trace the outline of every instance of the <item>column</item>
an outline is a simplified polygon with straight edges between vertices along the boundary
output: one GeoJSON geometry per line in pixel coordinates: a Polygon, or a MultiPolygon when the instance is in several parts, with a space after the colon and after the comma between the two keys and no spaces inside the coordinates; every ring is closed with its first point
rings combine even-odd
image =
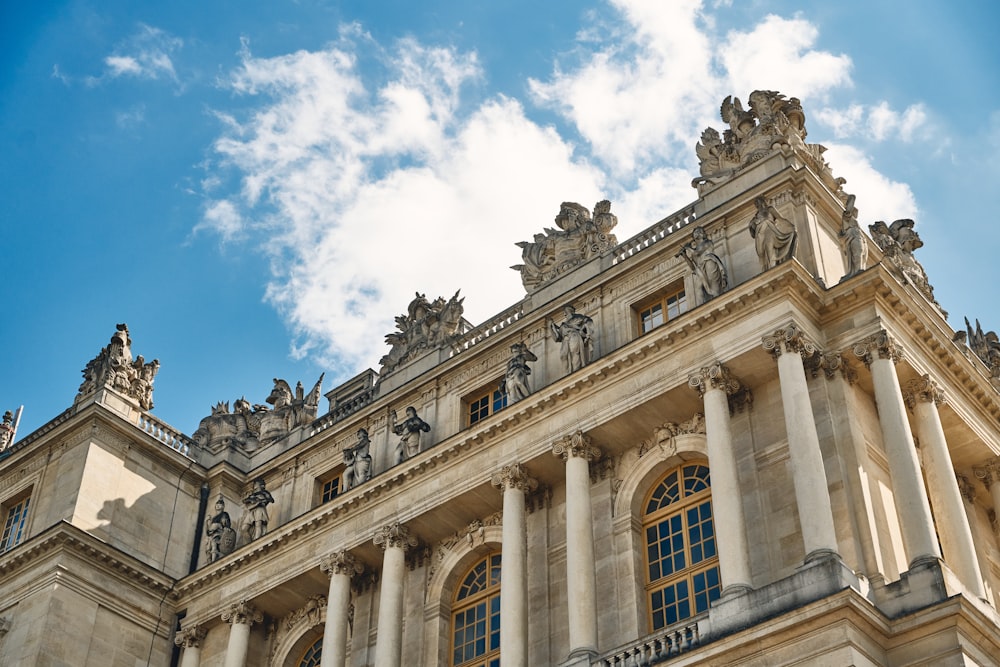
{"type": "Polygon", "coordinates": [[[200,661],[200,652],[201,644],[207,634],[206,629],[198,625],[182,628],[176,635],[174,641],[175,645],[182,648],[182,655],[180,667],[199,667],[200,661]]]}
{"type": "Polygon", "coordinates": [[[981,598],[985,597],[982,575],[976,555],[974,541],[951,459],[937,407],[944,399],[936,384],[927,374],[920,378],[907,383],[904,398],[914,415],[914,426],[921,445],[928,492],[936,513],[936,526],[945,561],[970,592],[981,598]]]}
{"type": "Polygon", "coordinates": [[[230,606],[230,608],[222,614],[222,620],[230,624],[230,633],[224,661],[224,667],[244,667],[248,653],[250,632],[252,624],[262,622],[263,616],[251,602],[244,600],[230,606]]]}
{"type": "Polygon", "coordinates": [[[904,401],[894,366],[903,355],[884,330],[861,341],[854,346],[854,354],[862,359],[871,372],[880,425],[892,480],[894,501],[911,568],[922,561],[941,558],[934,529],[933,522],[909,423],[906,417],[904,401]]]}
{"type": "Polygon", "coordinates": [[[751,589],[751,582],[748,541],[738,478],[738,466],[734,450],[728,396],[743,390],[742,384],[732,376],[728,368],[718,363],[689,376],[689,385],[697,389],[703,398],[708,456],[713,486],[721,491],[712,495],[712,504],[723,596],[751,589]]]}
{"type": "Polygon", "coordinates": [[[589,438],[578,430],[573,436],[565,437],[553,444],[553,454],[563,459],[566,464],[566,550],[569,623],[570,658],[587,655],[597,655],[596,579],[596,569],[593,538],[589,462],[601,458],[600,450],[591,446],[589,438]]]}
{"type": "Polygon", "coordinates": [[[500,619],[501,667],[528,667],[528,596],[527,573],[527,533],[525,499],[526,494],[537,486],[536,480],[530,478],[521,463],[514,463],[504,467],[492,477],[492,485],[501,489],[503,497],[500,619]]]}
{"type": "Polygon", "coordinates": [[[324,630],[321,658],[321,667],[343,667],[347,657],[346,653],[349,623],[351,590],[351,580],[354,575],[362,573],[363,567],[348,551],[342,550],[323,557],[320,562],[320,568],[330,579],[327,600],[327,612],[324,630]]]}
{"type": "Polygon", "coordinates": [[[818,556],[839,552],[826,475],[802,359],[812,357],[818,350],[793,323],[769,336],[763,337],[762,344],[776,357],[792,475],[807,561],[818,556]]]}
{"type": "Polygon", "coordinates": [[[406,526],[396,522],[376,530],[373,542],[384,551],[380,590],[376,645],[374,667],[400,667],[402,654],[403,591],[405,568],[405,551],[417,544],[406,526]]]}

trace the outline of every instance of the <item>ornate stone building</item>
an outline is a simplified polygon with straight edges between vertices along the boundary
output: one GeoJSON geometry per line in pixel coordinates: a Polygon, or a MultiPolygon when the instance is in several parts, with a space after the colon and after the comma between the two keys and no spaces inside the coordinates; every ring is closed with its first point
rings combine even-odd
{"type": "Polygon", "coordinates": [[[263,403],[220,401],[190,437],[151,415],[156,362],[134,357],[124,324],[84,371],[84,382],[72,407],[0,452],[0,665],[336,666],[717,665],[994,665],[1000,663],[1000,554],[996,524],[1000,491],[1000,343],[978,324],[953,332],[914,253],[921,245],[912,220],[866,221],[815,145],[805,143],[805,114],[796,99],[755,90],[746,109],[730,97],[722,105],[726,131],[706,130],[699,147],[698,200],[619,244],[610,203],[561,205],[555,225],[520,245],[525,298],[478,327],[463,320],[460,296],[430,300],[419,292],[398,320],[379,374],[369,370],[328,392],[322,414],[322,377],[310,390],[278,379],[263,403]]]}

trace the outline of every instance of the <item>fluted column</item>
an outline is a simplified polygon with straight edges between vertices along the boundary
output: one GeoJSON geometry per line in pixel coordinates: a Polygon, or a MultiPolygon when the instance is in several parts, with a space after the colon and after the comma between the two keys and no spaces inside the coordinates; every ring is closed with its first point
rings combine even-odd
{"type": "Polygon", "coordinates": [[[180,667],[199,667],[200,663],[200,652],[201,644],[207,634],[206,629],[200,626],[192,626],[181,629],[176,635],[174,640],[174,644],[182,648],[182,655],[180,667]]]}
{"type": "Polygon", "coordinates": [[[920,378],[907,382],[904,400],[913,412],[916,432],[921,444],[928,492],[936,514],[936,527],[945,561],[970,592],[981,598],[986,595],[968,517],[962,499],[937,407],[944,399],[936,384],[927,374],[920,378]]]}
{"type": "Polygon", "coordinates": [[[528,596],[527,573],[527,532],[525,495],[537,486],[536,480],[530,478],[521,463],[514,463],[503,467],[501,471],[492,476],[492,485],[501,489],[503,497],[500,619],[501,667],[528,667],[528,596]]]}
{"type": "Polygon", "coordinates": [[[600,450],[592,446],[588,437],[579,430],[571,436],[565,437],[553,444],[553,454],[563,459],[566,464],[566,551],[569,623],[570,657],[597,654],[596,573],[591,506],[589,463],[600,458],[600,450]]]}
{"type": "Polygon", "coordinates": [[[362,573],[363,567],[350,552],[342,550],[323,557],[320,562],[320,568],[330,579],[327,600],[327,611],[321,656],[321,667],[343,667],[347,657],[346,653],[350,611],[351,580],[354,575],[362,573]]]}
{"type": "Polygon", "coordinates": [[[836,533],[825,470],[802,359],[812,357],[818,350],[793,323],[769,336],[762,337],[763,346],[773,354],[777,362],[780,388],[794,486],[807,561],[816,556],[838,552],[836,533]]]}
{"type": "Polygon", "coordinates": [[[250,602],[244,600],[230,606],[222,615],[222,620],[230,624],[230,633],[224,661],[224,667],[244,667],[248,653],[250,632],[252,624],[262,622],[264,615],[250,602]]]}
{"type": "Polygon", "coordinates": [[[689,385],[697,389],[703,398],[707,449],[713,486],[722,491],[712,495],[713,520],[716,529],[719,564],[723,596],[752,588],[746,525],[743,513],[736,456],[734,452],[728,396],[742,390],[742,385],[720,362],[692,374],[689,378],[689,385]]]}
{"type": "Polygon", "coordinates": [[[884,330],[861,341],[854,346],[854,354],[862,360],[871,372],[880,425],[892,480],[894,501],[911,567],[924,560],[941,558],[934,529],[933,522],[909,423],[906,417],[904,402],[895,367],[902,354],[884,330]]]}
{"type": "Polygon", "coordinates": [[[375,545],[381,547],[384,552],[380,591],[374,667],[400,667],[402,654],[403,590],[405,570],[405,551],[417,543],[406,526],[397,522],[377,529],[374,539],[375,545]]]}

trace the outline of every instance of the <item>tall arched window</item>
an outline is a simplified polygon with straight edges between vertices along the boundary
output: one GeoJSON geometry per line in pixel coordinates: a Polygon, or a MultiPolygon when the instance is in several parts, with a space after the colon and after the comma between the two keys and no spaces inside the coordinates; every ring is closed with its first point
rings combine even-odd
{"type": "Polygon", "coordinates": [[[321,663],[321,656],[323,639],[321,635],[310,647],[308,647],[297,664],[297,667],[318,667],[321,663]]]}
{"type": "Polygon", "coordinates": [[[452,666],[457,667],[500,667],[500,574],[501,554],[493,553],[479,560],[471,567],[461,581],[452,608],[453,613],[452,620],[452,666]]]}
{"type": "Polygon", "coordinates": [[[712,513],[709,468],[704,464],[688,463],[671,470],[651,491],[644,505],[643,525],[645,536],[647,572],[647,597],[651,628],[657,630],[707,610],[711,601],[719,597],[721,589],[716,542],[712,513]]]}

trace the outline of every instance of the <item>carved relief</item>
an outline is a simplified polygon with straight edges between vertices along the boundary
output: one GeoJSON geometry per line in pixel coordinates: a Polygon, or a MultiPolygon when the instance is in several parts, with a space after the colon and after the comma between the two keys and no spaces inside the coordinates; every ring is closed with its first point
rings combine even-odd
{"type": "MultiPolygon", "coordinates": [[[[923,246],[923,242],[914,230],[914,221],[910,219],[899,219],[888,225],[883,221],[878,221],[868,226],[873,239],[883,252],[883,263],[906,283],[911,284],[940,310],[941,308],[933,294],[933,287],[929,284],[925,270],[913,255],[914,251],[923,246]]],[[[946,311],[940,311],[947,317],[946,311]]]]}
{"type": "Polygon", "coordinates": [[[617,238],[610,232],[617,224],[617,217],[610,212],[611,202],[603,199],[595,205],[593,215],[582,205],[572,202],[563,202],[555,221],[559,229],[545,228],[544,233],[535,234],[533,242],[523,241],[516,244],[522,251],[522,263],[511,267],[520,272],[523,285],[527,293],[531,294],[566,272],[598,255],[609,251],[617,245],[617,238]]]}
{"type": "Polygon", "coordinates": [[[827,380],[833,380],[839,372],[844,380],[849,384],[853,384],[857,379],[857,372],[848,364],[846,360],[840,352],[832,352],[828,353],[821,353],[811,356],[806,362],[806,366],[813,378],[818,377],[820,370],[824,373],[827,380]]]}
{"type": "Polygon", "coordinates": [[[592,361],[595,357],[597,330],[591,317],[577,313],[574,307],[566,304],[563,309],[565,318],[561,324],[557,325],[550,318],[546,318],[554,339],[560,343],[560,357],[567,374],[574,372],[592,361]]]}
{"type": "Polygon", "coordinates": [[[866,367],[870,367],[872,362],[876,357],[882,359],[890,359],[894,364],[899,362],[902,357],[902,351],[889,336],[887,331],[883,330],[856,343],[853,348],[854,354],[865,363],[866,367]]]}
{"type": "Polygon", "coordinates": [[[294,395],[289,384],[283,379],[273,379],[274,386],[266,401],[273,409],[263,404],[252,404],[243,397],[233,402],[234,411],[230,412],[229,402],[219,402],[211,410],[210,416],[202,419],[192,438],[211,452],[233,447],[251,453],[284,437],[295,428],[310,424],[316,419],[324,375],[322,374],[307,395],[301,382],[297,383],[294,395]]]}
{"type": "Polygon", "coordinates": [[[869,251],[867,241],[858,222],[858,211],[855,205],[855,195],[851,194],[848,197],[842,217],[842,225],[838,234],[841,240],[842,249],[844,253],[846,270],[845,275],[841,278],[842,282],[865,270],[869,251]]]}
{"type": "Polygon", "coordinates": [[[755,200],[756,212],[749,224],[748,229],[751,236],[755,242],[755,247],[763,272],[793,257],[797,238],[797,233],[794,225],[791,221],[784,217],[763,196],[758,196],[755,200]]]}
{"type": "Polygon", "coordinates": [[[691,240],[683,245],[677,255],[683,259],[688,266],[692,279],[697,305],[702,304],[724,292],[728,286],[728,280],[726,270],[722,260],[714,251],[714,243],[707,235],[703,227],[699,225],[694,227],[691,240]]]}
{"type": "Polygon", "coordinates": [[[397,331],[385,335],[386,343],[390,345],[390,351],[380,359],[380,378],[431,350],[449,346],[463,328],[464,298],[459,299],[459,290],[447,301],[441,296],[430,303],[424,294],[417,292],[407,309],[407,313],[395,318],[397,331]]]}
{"type": "Polygon", "coordinates": [[[502,525],[502,512],[496,512],[483,519],[474,519],[465,528],[442,540],[438,544],[433,550],[433,554],[427,575],[428,580],[431,580],[447,555],[461,544],[470,549],[485,543],[487,527],[502,525]]]}
{"type": "Polygon", "coordinates": [[[141,409],[148,411],[153,409],[153,383],[160,365],[157,359],[147,364],[141,354],[133,361],[130,348],[131,342],[127,325],[123,323],[116,325],[116,332],[111,338],[110,343],[100,351],[98,355],[88,363],[82,373],[84,379],[78,391],[75,403],[103,387],[110,388],[135,400],[141,409]]]}

